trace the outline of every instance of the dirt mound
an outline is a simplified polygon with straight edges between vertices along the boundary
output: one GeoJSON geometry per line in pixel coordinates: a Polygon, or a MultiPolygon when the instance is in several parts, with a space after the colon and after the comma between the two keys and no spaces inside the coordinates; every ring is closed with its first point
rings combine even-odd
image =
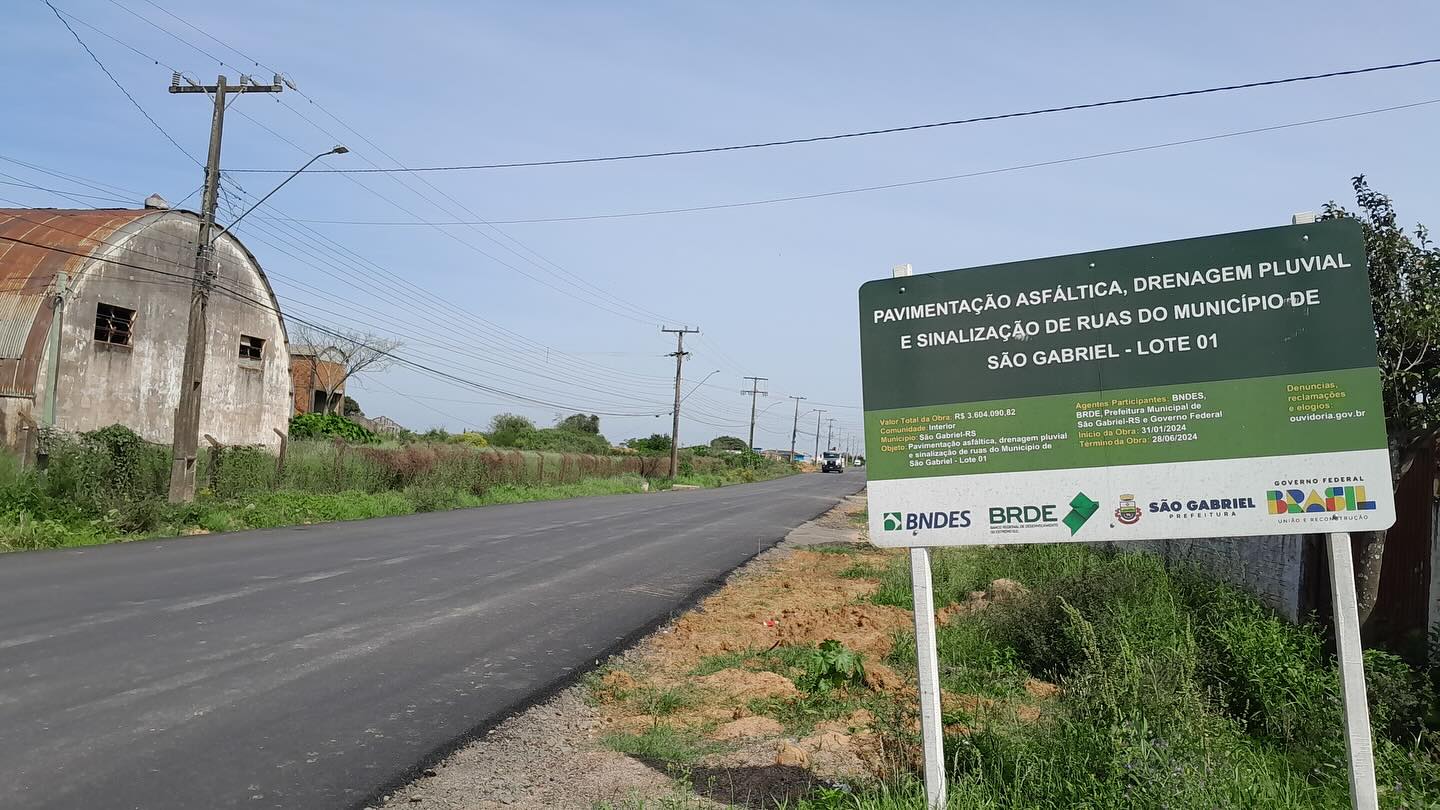
{"type": "Polygon", "coordinates": [[[986,591],[971,591],[962,603],[952,603],[941,608],[936,613],[937,622],[941,625],[948,625],[957,619],[967,617],[984,610],[995,604],[1004,604],[1013,603],[1028,597],[1030,591],[1022,584],[1014,580],[1002,578],[992,581],[986,591]]]}
{"type": "Polygon", "coordinates": [[[728,740],[746,738],[777,736],[783,732],[783,728],[779,722],[767,717],[759,716],[752,716],[741,719],[734,720],[717,728],[710,736],[720,740],[728,740]]]}
{"type": "Polygon", "coordinates": [[[864,683],[866,687],[878,692],[898,692],[907,688],[907,681],[894,670],[885,664],[866,662],[865,667],[864,683]]]}
{"type": "Polygon", "coordinates": [[[727,669],[695,679],[696,684],[703,692],[728,696],[743,701],[776,697],[796,697],[799,693],[793,682],[781,675],[771,672],[754,672],[738,669],[727,669]]]}
{"type": "Polygon", "coordinates": [[[1024,684],[1024,688],[1027,693],[1033,697],[1040,699],[1048,699],[1058,696],[1061,691],[1060,687],[1054,684],[1031,677],[1027,679],[1024,684]]]}

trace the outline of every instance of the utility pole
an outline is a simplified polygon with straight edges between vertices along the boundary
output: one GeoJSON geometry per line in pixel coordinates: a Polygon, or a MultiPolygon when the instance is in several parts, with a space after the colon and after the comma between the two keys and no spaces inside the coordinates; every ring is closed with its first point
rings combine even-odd
{"type": "MultiPolygon", "coordinates": [[[[833,438],[833,430],[835,419],[831,418],[827,420],[827,432],[826,449],[829,450],[834,449],[833,438]]],[[[818,438],[818,428],[817,430],[817,440],[818,438]]]]}
{"type": "Polygon", "coordinates": [[[275,76],[271,86],[251,84],[243,75],[238,86],[230,89],[224,75],[219,76],[214,86],[193,85],[181,86],[179,74],[173,73],[169,93],[206,93],[212,96],[213,110],[193,280],[179,398],[175,414],[169,499],[173,503],[194,501],[196,467],[204,370],[207,348],[209,296],[216,274],[211,236],[214,227],[220,177],[220,159],[226,98],[229,93],[283,92],[280,76],[275,76]]]}
{"type": "Polygon", "coordinates": [[[795,453],[796,439],[798,432],[799,404],[807,398],[792,395],[788,398],[795,400],[795,416],[792,425],[792,440],[789,459],[792,464],[795,460],[795,453]]]}
{"type": "Polygon", "coordinates": [[[683,361],[688,354],[683,348],[683,339],[685,334],[698,334],[700,330],[683,327],[679,329],[661,328],[662,333],[674,333],[677,337],[677,351],[668,355],[676,357],[675,395],[674,402],[669,471],[669,477],[674,478],[678,473],[678,462],[680,417],[682,374],[683,361]]]}
{"type": "Polygon", "coordinates": [[[764,391],[758,390],[758,383],[761,381],[768,381],[768,378],[752,376],[744,376],[742,379],[753,381],[750,389],[741,391],[742,394],[749,394],[752,398],[752,407],[750,419],[749,438],[747,452],[754,452],[754,441],[756,418],[756,399],[758,395],[764,395],[768,396],[768,392],[764,391]]]}
{"type": "Polygon", "coordinates": [[[817,417],[817,423],[815,445],[815,453],[814,457],[818,458],[820,454],[820,441],[819,436],[821,419],[826,410],[820,409],[816,409],[817,417]]]}

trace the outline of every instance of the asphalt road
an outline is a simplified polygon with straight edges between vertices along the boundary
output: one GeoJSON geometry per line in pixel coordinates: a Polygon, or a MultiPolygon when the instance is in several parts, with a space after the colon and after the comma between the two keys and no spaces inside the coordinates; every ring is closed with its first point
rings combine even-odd
{"type": "Polygon", "coordinates": [[[862,473],[807,475],[725,489],[592,498],[75,550],[0,555],[0,808],[345,808],[357,806],[413,769],[596,661],[596,657],[664,618],[737,565],[864,485],[862,473]]]}

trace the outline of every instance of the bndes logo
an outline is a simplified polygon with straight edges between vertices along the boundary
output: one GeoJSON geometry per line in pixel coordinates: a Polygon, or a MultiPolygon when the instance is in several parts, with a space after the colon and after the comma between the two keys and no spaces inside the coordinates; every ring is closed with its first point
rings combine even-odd
{"type": "Polygon", "coordinates": [[[884,513],[883,524],[884,531],[895,531],[899,530],[916,531],[928,529],[967,528],[971,526],[971,510],[953,510],[946,512],[905,513],[893,512],[884,513]]]}

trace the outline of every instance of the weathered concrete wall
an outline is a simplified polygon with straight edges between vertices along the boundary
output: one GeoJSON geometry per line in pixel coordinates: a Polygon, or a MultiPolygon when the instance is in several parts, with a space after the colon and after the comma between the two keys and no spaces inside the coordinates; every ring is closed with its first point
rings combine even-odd
{"type": "Polygon", "coordinates": [[[1169,565],[1190,565],[1221,581],[1228,582],[1253,594],[1268,606],[1291,621],[1300,620],[1302,586],[1304,537],[1300,535],[1258,537],[1133,541],[1114,544],[1122,550],[1141,550],[1161,555],[1169,565]]]}
{"type": "MultiPolygon", "coordinates": [[[[67,431],[86,431],[117,423],[128,425],[147,440],[169,444],[172,439],[184,351],[198,222],[191,214],[167,212],[136,221],[111,237],[110,258],[175,274],[168,276],[105,262],[91,262],[73,283],[64,312],[60,343],[61,358],[57,392],[57,427],[67,431]],[[94,340],[97,305],[101,302],[136,310],[131,346],[115,346],[94,340]]],[[[259,269],[238,243],[226,235],[217,246],[218,280],[209,308],[209,330],[200,431],[226,444],[256,444],[279,447],[275,429],[286,431],[291,413],[290,359],[281,321],[259,269]],[[240,359],[239,344],[241,334],[264,338],[263,358],[258,362],[240,359]]],[[[47,363],[42,368],[35,401],[41,402],[50,383],[47,363]]]]}
{"type": "Polygon", "coordinates": [[[26,419],[36,418],[34,402],[28,397],[10,396],[0,396],[0,451],[16,453],[24,449],[28,434],[26,419]]]}

